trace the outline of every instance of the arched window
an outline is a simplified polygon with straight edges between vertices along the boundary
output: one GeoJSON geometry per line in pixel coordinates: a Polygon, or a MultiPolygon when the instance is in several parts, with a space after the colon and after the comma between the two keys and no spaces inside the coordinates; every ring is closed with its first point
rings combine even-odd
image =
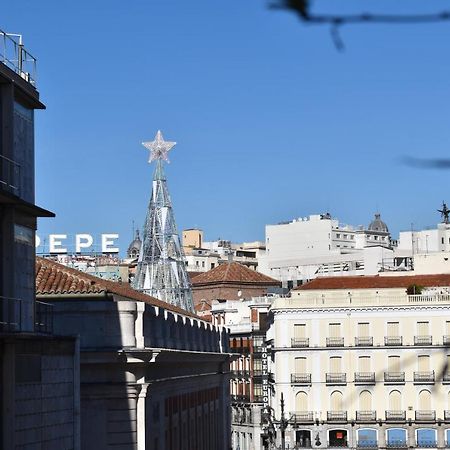
{"type": "Polygon", "coordinates": [[[401,404],[401,394],[399,391],[395,390],[389,393],[389,410],[392,411],[401,411],[402,409],[401,404]]]}
{"type": "Polygon", "coordinates": [[[431,395],[430,391],[426,390],[423,390],[419,392],[419,408],[417,408],[421,411],[431,411],[431,395]]]}
{"type": "Polygon", "coordinates": [[[343,394],[339,391],[333,391],[330,398],[330,403],[331,411],[342,411],[343,409],[343,394]]]}
{"type": "Polygon", "coordinates": [[[363,447],[376,448],[377,446],[377,432],[375,429],[367,428],[365,429],[359,429],[357,432],[357,447],[363,447]]]}
{"type": "Polygon", "coordinates": [[[360,411],[368,412],[372,410],[372,395],[369,391],[365,390],[360,393],[359,398],[359,407],[360,411]]]}
{"type": "Polygon", "coordinates": [[[436,447],[437,442],[436,437],[436,430],[424,428],[425,429],[417,429],[416,432],[416,437],[417,447],[436,447]]]}
{"type": "Polygon", "coordinates": [[[295,404],[296,406],[296,412],[304,412],[308,411],[308,396],[306,392],[298,392],[296,396],[295,404]]]}
{"type": "Polygon", "coordinates": [[[406,446],[407,441],[406,436],[406,430],[401,428],[391,428],[386,430],[386,441],[387,445],[391,447],[400,446],[406,446]]]}

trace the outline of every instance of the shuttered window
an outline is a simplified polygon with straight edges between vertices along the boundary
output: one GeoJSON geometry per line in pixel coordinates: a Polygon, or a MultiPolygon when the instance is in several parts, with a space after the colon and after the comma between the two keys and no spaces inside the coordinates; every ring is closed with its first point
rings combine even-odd
{"type": "Polygon", "coordinates": [[[369,372],[371,371],[370,356],[360,356],[359,359],[359,371],[362,372],[369,372]]]}
{"type": "Polygon", "coordinates": [[[431,406],[431,395],[430,391],[426,390],[422,390],[419,394],[419,410],[425,411],[429,411],[432,409],[431,406]]]}
{"type": "Polygon", "coordinates": [[[358,323],[357,329],[358,337],[368,337],[370,336],[369,327],[369,323],[358,323]]]}
{"type": "Polygon", "coordinates": [[[388,359],[388,371],[391,372],[400,372],[400,357],[398,356],[389,356],[388,359]]]}
{"type": "Polygon", "coordinates": [[[445,334],[448,336],[450,336],[450,321],[446,321],[446,329],[445,334]]]}
{"type": "Polygon", "coordinates": [[[387,336],[390,337],[398,337],[399,335],[399,322],[388,322],[387,325],[387,336]]]}
{"type": "Polygon", "coordinates": [[[301,412],[303,412],[308,411],[308,397],[307,393],[303,392],[299,392],[296,396],[296,411],[301,412]]]}
{"type": "Polygon", "coordinates": [[[295,359],[295,373],[300,373],[298,374],[306,373],[307,371],[307,361],[306,357],[298,357],[296,358],[295,359]]]}
{"type": "Polygon", "coordinates": [[[365,411],[370,411],[372,408],[372,394],[368,391],[363,391],[360,393],[359,400],[360,410],[365,411]]]}
{"type": "Polygon", "coordinates": [[[331,395],[330,401],[331,405],[331,411],[342,411],[343,407],[343,397],[342,393],[338,391],[334,391],[331,395]]]}
{"type": "Polygon", "coordinates": [[[341,371],[341,357],[331,357],[330,360],[330,372],[333,373],[340,373],[341,371]]]}
{"type": "Polygon", "coordinates": [[[329,336],[332,338],[337,338],[341,337],[341,324],[339,323],[330,323],[329,326],[329,336]]]}
{"type": "Polygon", "coordinates": [[[429,322],[418,322],[417,325],[417,330],[418,336],[428,336],[429,334],[429,322]]]}
{"type": "Polygon", "coordinates": [[[426,372],[430,370],[430,360],[429,355],[419,355],[418,358],[418,371],[421,372],[426,372]]]}
{"type": "Polygon", "coordinates": [[[389,395],[389,409],[395,411],[399,411],[402,409],[401,406],[401,393],[398,391],[391,391],[389,395]]]}
{"type": "Polygon", "coordinates": [[[305,338],[306,336],[306,324],[294,324],[294,338],[305,338]]]}

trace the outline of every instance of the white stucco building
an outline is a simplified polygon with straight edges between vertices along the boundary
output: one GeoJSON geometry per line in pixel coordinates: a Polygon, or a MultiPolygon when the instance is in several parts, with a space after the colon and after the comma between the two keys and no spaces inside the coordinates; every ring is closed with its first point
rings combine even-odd
{"type": "Polygon", "coordinates": [[[374,219],[367,228],[340,224],[338,220],[332,218],[328,213],[324,215],[311,215],[305,218],[299,218],[289,222],[266,226],[266,254],[260,261],[259,267],[261,272],[281,281],[284,287],[291,288],[319,276],[336,276],[362,274],[366,275],[379,273],[383,266],[383,260],[391,260],[393,256],[390,233],[387,226],[381,219],[380,215],[376,214],[374,219]]]}
{"type": "Polygon", "coordinates": [[[379,448],[384,447],[435,448],[448,446],[450,442],[450,375],[448,363],[450,359],[450,275],[424,275],[420,276],[375,276],[318,278],[292,291],[292,298],[277,298],[270,309],[274,321],[267,335],[271,347],[274,396],[271,405],[274,409],[274,419],[280,418],[280,399],[283,392],[289,422],[286,438],[290,446],[322,448],[379,448]],[[420,291],[420,285],[423,289],[419,295],[407,295],[413,291],[420,291]]]}

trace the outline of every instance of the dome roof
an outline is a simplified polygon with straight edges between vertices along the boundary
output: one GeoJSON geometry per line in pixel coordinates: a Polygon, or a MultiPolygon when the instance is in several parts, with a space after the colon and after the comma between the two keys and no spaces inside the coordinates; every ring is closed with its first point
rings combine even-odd
{"type": "Polygon", "coordinates": [[[127,253],[129,257],[133,256],[133,257],[138,255],[141,249],[142,243],[142,242],[139,235],[139,230],[136,230],[136,233],[135,238],[130,244],[127,250],[127,253]]]}
{"type": "Polygon", "coordinates": [[[379,213],[376,213],[375,216],[374,220],[369,224],[368,229],[370,231],[388,232],[389,231],[387,225],[382,221],[380,217],[381,217],[379,213]]]}

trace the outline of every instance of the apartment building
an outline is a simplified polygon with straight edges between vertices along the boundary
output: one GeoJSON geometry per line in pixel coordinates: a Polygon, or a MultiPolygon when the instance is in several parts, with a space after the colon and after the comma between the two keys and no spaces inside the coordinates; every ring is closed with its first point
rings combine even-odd
{"type": "Polygon", "coordinates": [[[450,446],[450,373],[448,367],[450,359],[450,275],[422,275],[418,276],[373,276],[318,278],[292,291],[292,298],[277,298],[271,308],[273,323],[268,335],[273,357],[274,396],[271,403],[275,424],[280,415],[280,400],[283,393],[286,406],[288,425],[286,432],[286,442],[289,446],[326,448],[347,447],[374,448],[389,447],[436,448],[450,446]]]}

